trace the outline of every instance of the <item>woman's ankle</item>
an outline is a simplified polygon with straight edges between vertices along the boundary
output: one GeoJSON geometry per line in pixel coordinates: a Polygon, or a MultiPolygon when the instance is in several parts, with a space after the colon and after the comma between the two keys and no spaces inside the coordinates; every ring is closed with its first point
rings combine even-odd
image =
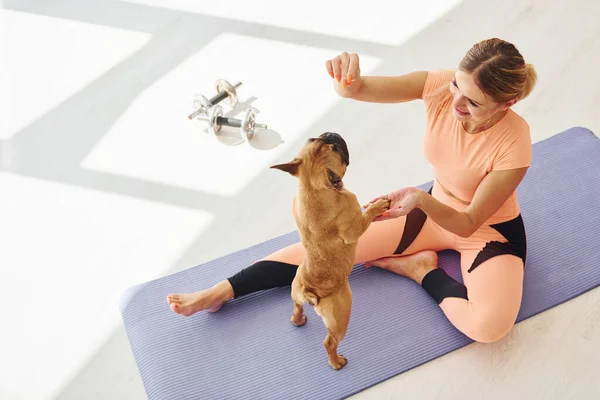
{"type": "Polygon", "coordinates": [[[212,288],[216,297],[220,301],[225,302],[230,300],[234,298],[235,294],[232,286],[228,279],[216,283],[212,288]]]}

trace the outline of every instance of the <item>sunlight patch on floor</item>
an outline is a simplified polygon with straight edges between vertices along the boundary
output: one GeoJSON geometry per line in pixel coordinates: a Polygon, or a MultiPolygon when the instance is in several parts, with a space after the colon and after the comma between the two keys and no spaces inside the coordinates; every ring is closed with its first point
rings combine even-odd
{"type": "Polygon", "coordinates": [[[0,140],[6,140],[60,104],[144,46],[150,39],[151,35],[143,33],[44,16],[6,10],[0,10],[0,73],[3,77],[2,101],[0,105],[0,140]]]}
{"type": "MultiPolygon", "coordinates": [[[[332,91],[331,80],[325,69],[325,61],[339,53],[340,49],[323,49],[231,34],[222,34],[188,59],[149,87],[137,97],[82,163],[83,168],[225,196],[234,196],[271,165],[288,146],[294,146],[299,138],[319,134],[309,130],[341,99],[332,91]],[[215,81],[220,78],[242,82],[238,95],[240,102],[248,102],[248,106],[257,109],[257,122],[266,123],[272,132],[266,131],[266,148],[259,148],[243,143],[238,128],[223,128],[222,136],[229,136],[231,141],[225,142],[207,133],[206,122],[186,118],[192,111],[193,94],[200,93],[209,98],[215,94],[215,81]]],[[[360,69],[366,74],[382,61],[373,57],[363,56],[360,69]]],[[[242,118],[247,106],[228,116],[235,118],[242,118]]],[[[229,113],[230,107],[223,102],[224,112],[229,113]]],[[[261,141],[259,130],[254,139],[261,141]]]]}
{"type": "Polygon", "coordinates": [[[162,276],[182,255],[214,218],[208,213],[138,199],[3,173],[0,173],[0,185],[3,189],[0,199],[0,241],[3,245],[0,254],[1,270],[0,291],[4,300],[3,318],[17,328],[0,330],[0,352],[2,359],[0,370],[0,398],[13,399],[33,399],[50,398],[52,393],[72,378],[104,343],[121,322],[118,299],[125,288],[162,276]]]}

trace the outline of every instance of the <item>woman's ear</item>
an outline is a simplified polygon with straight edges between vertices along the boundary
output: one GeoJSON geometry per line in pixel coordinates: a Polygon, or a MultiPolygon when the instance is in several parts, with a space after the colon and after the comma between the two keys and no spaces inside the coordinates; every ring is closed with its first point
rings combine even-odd
{"type": "Polygon", "coordinates": [[[506,102],[500,107],[502,110],[506,110],[513,106],[519,100],[516,98],[513,99],[506,102]]]}

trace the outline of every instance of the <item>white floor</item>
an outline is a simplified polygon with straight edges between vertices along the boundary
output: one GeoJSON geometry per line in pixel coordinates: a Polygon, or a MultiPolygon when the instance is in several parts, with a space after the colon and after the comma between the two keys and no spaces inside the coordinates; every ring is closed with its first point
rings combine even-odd
{"type": "MultiPolygon", "coordinates": [[[[4,0],[0,12],[1,73],[0,134],[0,256],[3,327],[0,331],[0,399],[144,399],[145,394],[118,311],[118,297],[126,287],[190,267],[295,229],[289,208],[295,182],[267,168],[271,164],[289,159],[306,138],[328,130],[342,132],[349,144],[352,161],[345,184],[365,200],[395,188],[423,183],[432,177],[421,151],[424,112],[421,104],[387,105],[362,104],[335,97],[323,62],[344,50],[360,54],[363,74],[397,74],[416,69],[455,67],[466,50],[479,39],[498,36],[514,42],[539,72],[540,82],[531,97],[515,108],[530,122],[535,142],[573,126],[584,126],[600,133],[600,3],[591,1],[525,0],[492,0],[373,1],[366,3],[304,1],[293,7],[282,1],[87,0],[42,1],[4,0]],[[251,145],[242,144],[231,129],[219,140],[207,134],[203,122],[187,120],[195,93],[212,96],[216,78],[243,81],[238,93],[242,104],[227,114],[238,117],[248,105],[258,110],[258,121],[270,125],[251,145]]],[[[521,399],[591,399],[600,397],[600,288],[517,325],[507,339],[492,345],[470,345],[358,394],[354,398],[469,399],[514,397],[521,399]]]]}

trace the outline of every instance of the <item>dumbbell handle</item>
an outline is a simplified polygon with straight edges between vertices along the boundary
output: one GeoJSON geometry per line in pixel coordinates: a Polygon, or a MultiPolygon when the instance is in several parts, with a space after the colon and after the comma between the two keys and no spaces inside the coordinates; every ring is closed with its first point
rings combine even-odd
{"type": "MultiPolygon", "coordinates": [[[[216,124],[223,126],[236,127],[241,127],[242,121],[242,120],[227,117],[223,117],[220,116],[216,117],[216,124]]],[[[255,123],[254,126],[257,129],[267,130],[267,126],[268,125],[264,124],[255,123]]],[[[207,116],[199,116],[198,119],[202,120],[209,121],[210,118],[207,116]]]]}
{"type": "MultiPolygon", "coordinates": [[[[234,127],[241,127],[242,120],[232,118],[224,117],[220,117],[220,116],[216,118],[216,121],[218,125],[234,127]]],[[[255,123],[254,125],[256,129],[261,129],[265,130],[267,129],[267,125],[263,124],[255,123]]]]}
{"type": "MultiPolygon", "coordinates": [[[[228,97],[229,94],[226,91],[222,90],[221,91],[210,99],[209,100],[210,105],[213,105],[218,103],[228,97]]],[[[234,89],[237,89],[240,85],[241,87],[241,82],[236,82],[236,83],[232,85],[234,89]]]]}
{"type": "MultiPolygon", "coordinates": [[[[207,106],[210,107],[220,102],[229,96],[228,92],[222,89],[221,91],[208,100],[207,106]]],[[[187,116],[190,120],[206,112],[201,106],[200,109],[187,116]]],[[[239,88],[242,84],[241,82],[237,82],[231,86],[235,89],[239,88]]]]}

